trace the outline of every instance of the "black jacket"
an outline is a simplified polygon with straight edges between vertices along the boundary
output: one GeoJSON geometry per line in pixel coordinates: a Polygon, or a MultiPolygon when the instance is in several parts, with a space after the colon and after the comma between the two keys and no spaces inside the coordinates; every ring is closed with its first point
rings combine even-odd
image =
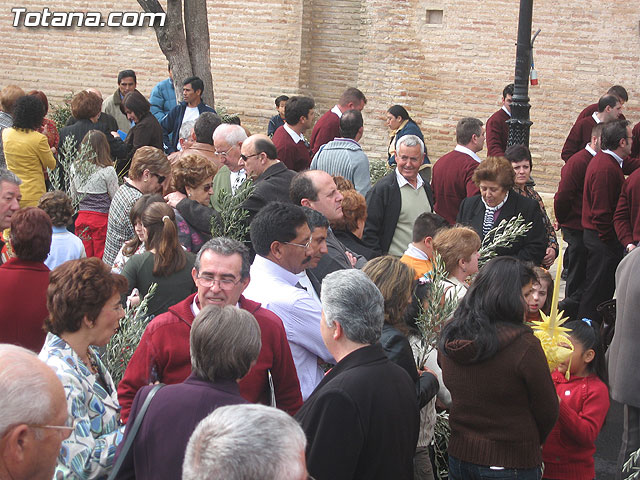
{"type": "Polygon", "coordinates": [[[414,384],[408,374],[400,367],[389,361],[379,343],[357,349],[339,361],[337,365],[328,372],[295,416],[300,423],[308,438],[307,463],[310,475],[319,480],[349,480],[356,479],[379,480],[413,480],[413,460],[419,431],[419,413],[414,384]]]}
{"type": "Polygon", "coordinates": [[[292,180],[296,172],[287,168],[282,162],[278,162],[269,167],[256,178],[255,183],[255,188],[252,194],[247,198],[243,204],[243,208],[249,211],[248,223],[268,202],[276,201],[290,203],[289,188],[292,180]]]}
{"type": "MultiPolygon", "coordinates": [[[[184,100],[177,105],[162,119],[161,126],[163,130],[163,139],[165,150],[167,155],[176,151],[179,138],[179,134],[187,104],[184,100]]],[[[211,112],[216,113],[214,109],[201,101],[197,107],[200,114],[204,112],[211,112]]]]}
{"type": "MultiPolygon", "coordinates": [[[[521,213],[526,223],[531,222],[532,226],[525,236],[515,241],[510,248],[502,248],[498,250],[498,256],[510,255],[525,261],[532,261],[535,265],[540,265],[545,254],[548,239],[542,217],[540,206],[535,200],[524,197],[510,189],[508,199],[501,209],[494,224],[495,227],[504,219],[509,220],[521,213]]],[[[484,219],[485,207],[480,195],[463,199],[457,218],[457,222],[471,227],[483,238],[482,228],[484,219]]]]}
{"type": "Polygon", "coordinates": [[[352,252],[362,256],[366,259],[369,260],[378,256],[373,250],[365,245],[362,240],[352,233],[346,230],[332,229],[335,236],[346,248],[352,252]]]}
{"type": "Polygon", "coordinates": [[[156,118],[150,113],[146,113],[130,130],[125,139],[125,143],[129,150],[129,158],[131,158],[137,149],[143,146],[151,146],[163,150],[163,130],[156,118]]]}
{"type": "MultiPolygon", "coordinates": [[[[370,248],[379,255],[387,254],[393,238],[401,210],[401,195],[397,180],[395,171],[391,171],[373,186],[366,196],[368,214],[362,239],[366,246],[370,248]]],[[[424,181],[423,187],[425,191],[432,211],[434,202],[429,180],[425,176],[429,174],[425,168],[419,172],[424,181]]]]}

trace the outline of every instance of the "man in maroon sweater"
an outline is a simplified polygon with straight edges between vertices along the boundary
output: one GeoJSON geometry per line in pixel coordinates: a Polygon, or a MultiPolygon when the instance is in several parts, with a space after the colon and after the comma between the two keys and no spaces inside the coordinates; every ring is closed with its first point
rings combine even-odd
{"type": "Polygon", "coordinates": [[[311,141],[312,157],[316,154],[320,147],[340,136],[340,120],[343,113],[349,110],[363,110],[367,102],[365,95],[357,88],[350,87],[343,93],[338,102],[332,109],[323,114],[315,125],[312,132],[311,141]]]}
{"type": "Polygon", "coordinates": [[[277,128],[274,134],[272,140],[277,149],[278,159],[286,165],[290,170],[300,171],[308,169],[311,162],[311,158],[310,146],[303,134],[312,127],[315,117],[315,103],[313,99],[309,97],[299,96],[293,96],[287,102],[285,108],[285,124],[277,128]]]}
{"type": "Polygon", "coordinates": [[[632,152],[631,156],[635,158],[640,156],[640,122],[638,122],[634,127],[632,131],[633,141],[632,148],[632,152]]]}
{"type": "Polygon", "coordinates": [[[503,88],[502,101],[502,108],[496,112],[487,120],[486,127],[487,156],[504,156],[508,141],[509,127],[506,122],[511,118],[511,110],[512,98],[514,90],[514,84],[512,83],[503,88]]]}
{"type": "Polygon", "coordinates": [[[640,169],[636,169],[624,182],[620,196],[614,216],[614,227],[618,238],[627,252],[634,250],[640,241],[640,169]]]}
{"type": "MultiPolygon", "coordinates": [[[[606,94],[615,95],[623,106],[628,100],[628,94],[626,90],[623,86],[615,85],[610,87],[606,94]]],[[[583,118],[592,116],[592,114],[598,112],[598,103],[594,103],[584,108],[577,118],[575,124],[583,118]]],[[[619,119],[625,119],[624,115],[621,113],[619,119]]]]}
{"type": "Polygon", "coordinates": [[[601,303],[612,298],[615,287],[615,270],[622,257],[622,249],[613,226],[613,218],[624,180],[622,165],[631,152],[632,139],[630,123],[626,120],[619,120],[604,124],[601,143],[602,149],[592,160],[587,168],[583,195],[582,224],[584,229],[583,240],[588,253],[584,290],[580,303],[578,318],[587,318],[602,321],[595,308],[601,303]]]}
{"type": "Polygon", "coordinates": [[[183,382],[191,373],[189,338],[191,325],[196,314],[206,305],[236,305],[252,313],[258,322],[261,332],[262,347],[256,363],[239,383],[241,395],[250,402],[269,404],[273,393],[278,407],[292,415],[300,408],[302,401],[297,374],[284,328],[280,318],[257,303],[243,297],[242,293],[249,283],[250,262],[248,249],[238,241],[219,237],[207,242],[199,251],[192,274],[199,291],[170,308],[168,312],[157,316],[148,325],[118,387],[118,396],[122,411],[122,418],[126,423],[136,392],[143,386],[156,381],[171,384],[183,382]]]}
{"type": "Polygon", "coordinates": [[[456,128],[456,138],[457,144],[454,150],[441,157],[433,166],[431,185],[434,197],[434,211],[441,216],[451,225],[455,224],[461,202],[466,198],[479,194],[479,190],[472,179],[475,170],[482,160],[476,154],[484,148],[485,133],[482,121],[476,118],[466,117],[459,121],[456,128]]]}
{"type": "Polygon", "coordinates": [[[581,150],[591,140],[591,132],[594,125],[618,119],[621,113],[622,105],[619,99],[613,95],[608,94],[600,98],[598,105],[598,112],[593,113],[590,117],[586,117],[578,121],[572,128],[566,140],[561,153],[561,157],[565,162],[575,153],[581,150]]]}
{"type": "Polygon", "coordinates": [[[556,219],[562,230],[564,240],[569,244],[564,256],[564,265],[567,270],[567,274],[564,300],[559,305],[559,309],[564,311],[566,315],[574,319],[577,314],[586,273],[587,253],[583,243],[582,211],[584,183],[587,168],[592,159],[600,150],[600,144],[603,125],[602,123],[593,127],[591,141],[585,148],[572,156],[562,168],[560,182],[554,198],[554,207],[556,219]]]}

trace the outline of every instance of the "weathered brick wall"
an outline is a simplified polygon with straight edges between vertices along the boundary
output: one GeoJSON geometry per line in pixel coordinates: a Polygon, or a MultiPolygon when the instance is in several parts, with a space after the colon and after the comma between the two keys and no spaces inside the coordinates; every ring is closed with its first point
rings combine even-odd
{"type": "MultiPolygon", "coordinates": [[[[513,79],[518,1],[491,0],[481,3],[465,0],[240,0],[236,2],[209,1],[208,8],[216,101],[229,111],[241,113],[244,123],[254,132],[265,131],[268,118],[275,113],[273,99],[280,94],[313,94],[320,114],[332,107],[345,86],[361,87],[369,99],[365,114],[365,134],[362,143],[371,158],[384,158],[389,134],[384,123],[385,110],[394,103],[404,104],[424,131],[431,158],[435,160],[455,146],[455,124],[462,116],[476,116],[484,121],[498,108],[501,89],[513,79]],[[427,24],[427,10],[443,10],[442,24],[427,24]]],[[[573,120],[584,106],[593,102],[613,83],[625,85],[631,97],[624,112],[634,123],[640,120],[640,31],[640,4],[635,2],[568,0],[561,5],[551,0],[535,0],[533,29],[542,28],[534,53],[541,84],[530,89],[532,121],[531,146],[534,157],[534,176],[544,192],[556,189],[561,163],[559,152],[573,120]]],[[[11,3],[0,8],[0,34],[4,41],[0,53],[0,87],[10,83],[44,90],[55,103],[66,93],[95,85],[105,96],[115,90],[117,70],[135,68],[141,92],[149,94],[154,84],[166,77],[166,63],[151,28],[12,28],[11,3]]],[[[61,0],[55,4],[26,0],[19,5],[33,11],[43,9],[85,11],[140,10],[135,0],[118,2],[61,0]]]]}

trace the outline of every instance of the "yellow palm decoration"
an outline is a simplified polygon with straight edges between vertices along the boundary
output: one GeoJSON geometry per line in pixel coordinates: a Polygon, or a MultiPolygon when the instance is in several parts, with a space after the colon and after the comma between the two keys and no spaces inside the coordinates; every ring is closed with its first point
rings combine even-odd
{"type": "MultiPolygon", "coordinates": [[[[536,337],[540,340],[542,347],[547,359],[550,370],[553,371],[570,357],[574,348],[567,334],[570,330],[562,326],[568,318],[563,316],[563,312],[558,312],[559,291],[563,261],[562,242],[561,236],[558,238],[559,250],[558,262],[552,300],[550,315],[540,312],[542,320],[533,322],[532,328],[536,337]]],[[[569,378],[569,367],[566,374],[568,380],[569,378]]]]}

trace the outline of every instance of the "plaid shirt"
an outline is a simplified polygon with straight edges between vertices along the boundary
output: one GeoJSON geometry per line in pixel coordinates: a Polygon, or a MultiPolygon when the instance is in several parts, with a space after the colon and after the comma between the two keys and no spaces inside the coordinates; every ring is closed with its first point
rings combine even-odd
{"type": "Polygon", "coordinates": [[[133,226],[129,219],[129,214],[131,209],[134,204],[142,195],[140,191],[132,185],[125,182],[118,190],[112,200],[109,210],[107,233],[103,261],[110,266],[112,266],[119,251],[123,244],[135,234],[133,226]]]}

